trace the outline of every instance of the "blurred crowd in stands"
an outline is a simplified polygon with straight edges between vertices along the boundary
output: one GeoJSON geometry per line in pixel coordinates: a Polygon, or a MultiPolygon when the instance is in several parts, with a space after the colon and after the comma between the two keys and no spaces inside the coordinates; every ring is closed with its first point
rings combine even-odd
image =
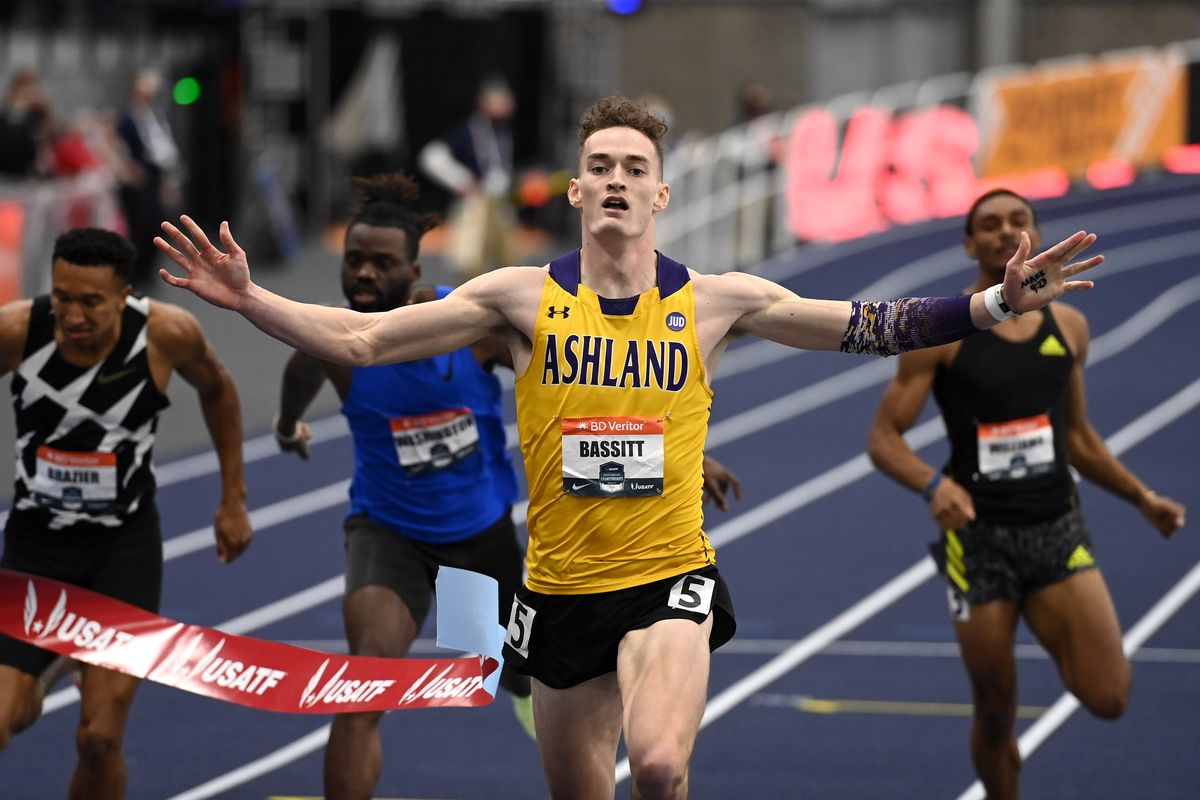
{"type": "Polygon", "coordinates": [[[86,188],[77,193],[77,201],[68,209],[68,225],[99,224],[120,229],[136,243],[139,253],[135,283],[144,284],[149,277],[156,257],[152,239],[166,211],[178,204],[179,153],[165,116],[154,104],[162,84],[158,74],[148,69],[136,75],[126,108],[81,108],[70,114],[56,107],[35,71],[22,68],[11,77],[0,108],[0,187],[18,195],[24,187],[56,179],[72,184],[86,178],[86,188]],[[114,202],[97,202],[91,197],[98,191],[119,202],[120,214],[114,219],[107,210],[116,207],[114,202]]]}

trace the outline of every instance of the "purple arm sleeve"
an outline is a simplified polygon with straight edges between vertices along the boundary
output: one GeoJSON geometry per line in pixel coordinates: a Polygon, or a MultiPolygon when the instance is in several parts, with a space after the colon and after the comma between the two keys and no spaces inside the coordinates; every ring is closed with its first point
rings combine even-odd
{"type": "Polygon", "coordinates": [[[860,353],[888,356],[911,350],[935,346],[959,340],[977,331],[971,319],[969,295],[947,298],[903,298],[892,301],[853,301],[850,320],[840,348],[843,352],[860,353]]]}

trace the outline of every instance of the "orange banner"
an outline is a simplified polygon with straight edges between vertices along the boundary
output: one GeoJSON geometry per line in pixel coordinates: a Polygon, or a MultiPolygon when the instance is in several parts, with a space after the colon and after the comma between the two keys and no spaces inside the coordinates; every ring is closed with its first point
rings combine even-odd
{"type": "Polygon", "coordinates": [[[22,265],[24,213],[22,205],[15,201],[0,201],[0,305],[20,297],[22,290],[22,265]]]}
{"type": "Polygon", "coordinates": [[[1107,159],[1123,159],[1139,167],[1159,163],[1167,149],[1183,143],[1186,135],[1187,91],[1186,71],[1180,58],[1170,50],[1120,58],[1087,59],[1038,68],[982,84],[979,105],[983,150],[980,174],[985,177],[1026,172],[1049,166],[1061,167],[1073,178],[1082,177],[1091,163],[1107,159]]]}

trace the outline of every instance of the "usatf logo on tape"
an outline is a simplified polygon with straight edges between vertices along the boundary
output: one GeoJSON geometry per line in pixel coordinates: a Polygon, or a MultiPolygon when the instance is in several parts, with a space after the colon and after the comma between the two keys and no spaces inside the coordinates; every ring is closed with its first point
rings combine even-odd
{"type": "Polygon", "coordinates": [[[53,633],[60,641],[70,643],[76,647],[91,650],[102,650],[112,646],[119,646],[135,640],[135,636],[67,609],[68,596],[65,589],[61,590],[57,601],[45,621],[38,617],[39,600],[33,581],[28,581],[23,618],[25,633],[36,641],[45,639],[53,633]]]}

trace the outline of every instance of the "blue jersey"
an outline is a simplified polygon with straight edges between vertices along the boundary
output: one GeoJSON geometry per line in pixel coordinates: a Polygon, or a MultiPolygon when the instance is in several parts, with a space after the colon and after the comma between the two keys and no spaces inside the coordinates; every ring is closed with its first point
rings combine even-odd
{"type": "MultiPolygon", "coordinates": [[[[499,380],[480,366],[469,347],[452,353],[418,361],[353,369],[351,387],[342,408],[355,443],[355,468],[351,489],[351,514],[362,513],[412,539],[438,543],[461,541],[484,531],[505,515],[517,496],[516,476],[506,446],[499,380]]],[[[450,287],[438,286],[439,300],[450,292],[450,287]]]]}

